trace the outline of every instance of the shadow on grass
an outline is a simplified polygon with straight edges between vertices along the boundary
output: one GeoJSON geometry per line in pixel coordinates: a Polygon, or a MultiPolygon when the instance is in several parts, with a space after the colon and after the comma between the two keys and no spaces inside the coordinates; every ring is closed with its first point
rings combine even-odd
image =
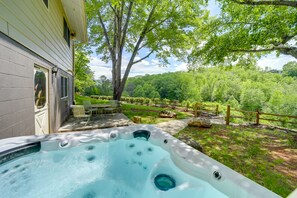
{"type": "Polygon", "coordinates": [[[209,129],[204,129],[191,127],[187,127],[176,135],[177,139],[181,135],[189,135],[198,142],[203,148],[206,154],[211,157],[260,184],[280,195],[285,197],[291,193],[297,186],[297,149],[293,134],[282,133],[283,132],[264,129],[218,125],[213,125],[213,127],[209,129]]]}

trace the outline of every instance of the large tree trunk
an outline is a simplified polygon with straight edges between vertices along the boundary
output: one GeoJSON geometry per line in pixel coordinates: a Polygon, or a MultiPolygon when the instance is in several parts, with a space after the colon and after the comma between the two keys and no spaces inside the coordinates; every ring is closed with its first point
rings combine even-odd
{"type": "MultiPolygon", "coordinates": [[[[141,44],[147,32],[152,30],[154,28],[148,29],[153,15],[157,6],[157,4],[154,5],[151,10],[147,19],[146,23],[143,28],[140,34],[137,42],[135,46],[126,69],[122,80],[121,78],[122,58],[124,45],[128,26],[131,14],[133,4],[133,0],[129,4],[127,18],[123,28],[122,29],[122,24],[124,4],[123,3],[120,11],[118,8],[114,8],[111,6],[115,14],[114,23],[114,42],[112,47],[111,47],[105,27],[100,14],[99,13],[99,18],[104,31],[104,34],[106,38],[108,46],[109,46],[109,50],[112,56],[112,70],[113,92],[113,99],[120,101],[123,93],[127,79],[131,69],[132,65],[143,60],[148,57],[153,53],[153,50],[146,56],[139,60],[134,62],[134,60],[140,48],[140,44],[141,44]]],[[[165,21],[163,19],[162,23],[165,21]]],[[[161,23],[157,24],[160,25],[161,23]]]]}

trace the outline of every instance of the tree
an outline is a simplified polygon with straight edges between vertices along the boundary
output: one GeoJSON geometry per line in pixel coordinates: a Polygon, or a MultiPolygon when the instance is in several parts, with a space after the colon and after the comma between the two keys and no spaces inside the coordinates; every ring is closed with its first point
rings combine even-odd
{"type": "Polygon", "coordinates": [[[286,76],[297,77],[297,63],[296,61],[293,61],[289,62],[283,66],[283,75],[286,76]]]}
{"type": "Polygon", "coordinates": [[[296,1],[287,1],[273,0],[269,1],[243,0],[218,0],[221,5],[221,14],[217,17],[210,17],[204,23],[204,28],[197,29],[197,35],[200,35],[198,42],[194,44],[200,48],[194,48],[190,61],[198,61],[198,58],[203,59],[205,64],[211,63],[216,64],[224,63],[233,64],[238,60],[255,60],[263,55],[268,54],[274,51],[278,54],[290,55],[297,58],[297,46],[292,43],[296,41],[297,27],[296,25],[297,17],[296,1]]]}
{"type": "Polygon", "coordinates": [[[97,86],[98,86],[100,91],[100,95],[108,96],[112,95],[112,85],[110,79],[109,79],[104,75],[102,75],[102,77],[101,75],[97,81],[97,86]]]}
{"type": "Polygon", "coordinates": [[[134,96],[137,97],[145,97],[145,93],[142,86],[140,85],[139,85],[135,88],[134,92],[134,96]]]}
{"type": "Polygon", "coordinates": [[[193,36],[193,27],[198,26],[201,16],[205,13],[200,10],[199,6],[204,0],[166,0],[162,1],[154,0],[149,1],[143,0],[131,1],[133,0],[112,0],[114,1],[104,0],[100,1],[96,0],[86,0],[86,11],[88,19],[88,28],[90,33],[89,38],[92,45],[96,47],[96,52],[101,55],[102,60],[107,62],[111,60],[112,68],[113,99],[120,100],[122,93],[130,71],[133,65],[140,62],[153,54],[162,61],[163,64],[168,64],[167,58],[173,55],[182,60],[188,52],[186,50],[190,48],[190,41],[189,37],[193,36]],[[130,53],[130,57],[122,78],[123,60],[123,55],[124,51],[130,53]],[[136,57],[140,55],[140,51],[147,54],[137,60],[136,57]]]}
{"type": "Polygon", "coordinates": [[[88,52],[80,45],[76,45],[75,48],[74,67],[74,78],[76,91],[79,92],[83,93],[85,90],[85,89],[94,85],[95,85],[95,83],[93,79],[94,78],[94,74],[93,73],[88,65],[90,62],[88,56],[88,52]]]}
{"type": "Polygon", "coordinates": [[[241,108],[248,111],[256,111],[257,109],[261,110],[265,101],[265,96],[263,92],[259,89],[247,89],[242,92],[240,100],[241,108]]]}

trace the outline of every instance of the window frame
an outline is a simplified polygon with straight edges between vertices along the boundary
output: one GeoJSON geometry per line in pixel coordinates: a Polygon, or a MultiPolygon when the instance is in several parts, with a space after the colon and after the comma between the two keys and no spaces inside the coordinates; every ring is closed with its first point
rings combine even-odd
{"type": "Polygon", "coordinates": [[[49,6],[49,0],[43,0],[44,5],[48,8],[49,6]]]}
{"type": "Polygon", "coordinates": [[[61,75],[60,83],[61,85],[61,90],[60,95],[61,93],[61,99],[64,99],[69,97],[69,78],[65,76],[61,75]]]}
{"type": "Polygon", "coordinates": [[[69,48],[70,48],[70,35],[71,37],[70,33],[70,30],[67,22],[64,16],[63,19],[63,36],[69,48]]]}

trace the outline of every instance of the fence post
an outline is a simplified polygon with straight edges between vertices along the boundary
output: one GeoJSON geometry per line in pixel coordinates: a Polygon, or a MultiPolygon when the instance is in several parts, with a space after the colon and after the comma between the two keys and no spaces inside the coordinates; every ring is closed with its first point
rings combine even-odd
{"type": "Polygon", "coordinates": [[[199,104],[197,103],[195,103],[194,106],[194,116],[197,117],[198,117],[199,104]]]}
{"type": "Polygon", "coordinates": [[[256,116],[256,125],[259,125],[260,115],[259,109],[257,109],[256,116]]]}
{"type": "Polygon", "coordinates": [[[216,107],[215,114],[218,115],[219,111],[219,105],[216,105],[216,107]]]}
{"type": "Polygon", "coordinates": [[[227,105],[226,119],[226,125],[229,125],[230,119],[230,105],[227,105]]]}

